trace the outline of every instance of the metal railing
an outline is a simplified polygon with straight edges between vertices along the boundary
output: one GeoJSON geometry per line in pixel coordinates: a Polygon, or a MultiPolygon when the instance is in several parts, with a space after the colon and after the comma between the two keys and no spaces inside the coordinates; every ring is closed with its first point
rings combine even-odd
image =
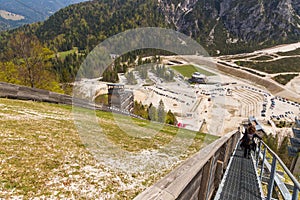
{"type": "Polygon", "coordinates": [[[294,176],[289,170],[283,162],[274,151],[273,151],[262,141],[260,141],[258,147],[258,151],[255,151],[256,155],[255,154],[256,164],[256,168],[261,170],[259,175],[260,181],[263,181],[264,179],[265,170],[267,170],[269,174],[269,178],[267,180],[267,191],[266,200],[271,200],[273,192],[274,186],[276,185],[280,193],[285,200],[298,200],[299,196],[300,185],[296,178],[294,176]],[[290,187],[289,189],[278,173],[276,169],[278,168],[276,168],[278,164],[280,165],[284,172],[290,179],[293,185],[292,191],[290,187]],[[267,160],[271,158],[272,160],[271,165],[267,160]],[[259,165],[260,162],[260,167],[259,165]]]}

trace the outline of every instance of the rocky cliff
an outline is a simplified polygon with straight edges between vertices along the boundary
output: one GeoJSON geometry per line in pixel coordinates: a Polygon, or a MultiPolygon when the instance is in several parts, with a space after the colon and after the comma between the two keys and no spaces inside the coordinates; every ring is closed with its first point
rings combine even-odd
{"type": "Polygon", "coordinates": [[[207,46],[221,48],[221,47],[243,45],[269,45],[293,41],[297,41],[300,35],[300,2],[297,0],[249,0],[245,1],[239,0],[158,0],[161,9],[165,16],[168,23],[173,23],[177,30],[198,39],[203,44],[207,46]]]}

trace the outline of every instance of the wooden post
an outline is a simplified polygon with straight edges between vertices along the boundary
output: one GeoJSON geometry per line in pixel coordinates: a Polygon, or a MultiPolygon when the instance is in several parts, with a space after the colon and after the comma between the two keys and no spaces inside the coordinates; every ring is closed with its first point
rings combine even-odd
{"type": "Polygon", "coordinates": [[[214,157],[212,157],[204,166],[202,170],[202,177],[200,187],[198,198],[200,200],[206,200],[207,195],[208,197],[207,193],[209,193],[209,185],[211,173],[212,166],[214,161],[214,157]]]}

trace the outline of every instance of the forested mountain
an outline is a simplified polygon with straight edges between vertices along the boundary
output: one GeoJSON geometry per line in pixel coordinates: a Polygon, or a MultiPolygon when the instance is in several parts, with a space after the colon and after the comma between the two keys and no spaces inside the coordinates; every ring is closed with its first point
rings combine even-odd
{"type": "Polygon", "coordinates": [[[61,50],[68,50],[75,46],[81,49],[92,48],[97,44],[106,38],[131,28],[152,26],[167,27],[175,29],[192,37],[202,44],[209,52],[215,54],[217,50],[223,53],[234,53],[246,51],[276,44],[298,41],[300,36],[300,2],[296,0],[251,0],[247,1],[235,0],[166,0],[162,1],[158,0],[98,0],[70,6],[61,10],[50,17],[45,22],[25,28],[23,28],[37,36],[41,41],[47,43],[49,47],[61,50]]]}
{"type": "Polygon", "coordinates": [[[161,13],[156,1],[150,0],[151,1],[141,0],[137,1],[131,0],[100,0],[98,1],[88,2],[84,4],[72,6],[62,10],[56,13],[52,16],[40,26],[37,29],[35,33],[42,41],[48,43],[50,47],[54,47],[60,50],[67,50],[75,46],[82,50],[88,47],[91,49],[100,42],[109,37],[116,34],[132,28],[153,26],[156,27],[171,27],[165,20],[163,14],[161,13]]]}
{"type": "MultiPolygon", "coordinates": [[[[52,68],[60,79],[59,81],[67,82],[72,80],[79,66],[80,60],[98,44],[111,36],[129,29],[140,27],[161,27],[170,28],[182,32],[196,40],[212,55],[248,52],[253,50],[278,44],[300,41],[300,2],[296,0],[251,0],[245,1],[237,0],[126,0],[95,0],[69,6],[58,11],[43,22],[27,25],[14,30],[0,32],[0,58],[2,63],[11,61],[16,55],[11,53],[15,38],[22,33],[50,50],[56,56],[52,56],[52,68]],[[75,46],[78,50],[79,54],[68,55],[66,59],[57,56],[57,52],[72,50],[75,46]]],[[[113,74],[106,77],[116,77],[117,69],[110,69],[113,74]]],[[[121,71],[127,69],[122,67],[121,71]]]]}
{"type": "Polygon", "coordinates": [[[26,24],[44,20],[51,15],[60,9],[69,5],[85,1],[88,0],[0,0],[0,31],[2,30],[14,28],[26,24]]]}

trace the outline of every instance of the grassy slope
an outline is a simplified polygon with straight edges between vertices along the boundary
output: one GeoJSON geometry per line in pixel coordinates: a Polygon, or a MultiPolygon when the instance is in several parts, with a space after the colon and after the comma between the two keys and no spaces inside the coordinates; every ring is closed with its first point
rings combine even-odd
{"type": "Polygon", "coordinates": [[[72,50],[60,52],[58,54],[61,59],[65,59],[67,55],[75,53],[78,53],[78,48],[76,47],[75,46],[72,50]]]}
{"type": "Polygon", "coordinates": [[[282,75],[279,75],[272,78],[274,80],[279,83],[283,85],[286,85],[288,83],[294,78],[300,75],[298,74],[286,74],[282,75]]]}
{"type": "MultiPolygon", "coordinates": [[[[25,198],[46,196],[52,198],[59,198],[72,197],[77,199],[83,198],[131,199],[139,192],[152,184],[171,169],[166,169],[159,173],[147,174],[142,173],[130,174],[126,172],[114,169],[97,162],[93,156],[87,151],[80,138],[72,118],[72,111],[70,106],[65,106],[52,104],[0,99],[0,198],[8,198],[14,196],[20,196],[25,198]]],[[[97,112],[98,117],[102,128],[109,139],[123,149],[129,151],[138,152],[142,149],[157,149],[162,145],[166,144],[176,135],[177,129],[172,127],[165,127],[155,135],[154,139],[137,138],[128,135],[119,129],[111,113],[97,112]]],[[[216,139],[215,137],[189,131],[185,131],[188,137],[196,134],[194,141],[186,153],[186,157],[192,155],[202,147],[216,139]]],[[[157,130],[156,125],[148,126],[148,122],[139,120],[133,120],[136,125],[143,126],[147,126],[150,132],[157,130]]],[[[182,159],[186,159],[185,155],[182,159]]]]}
{"type": "Polygon", "coordinates": [[[286,57],[275,61],[265,62],[261,62],[241,61],[236,61],[235,63],[241,66],[246,67],[268,73],[273,74],[273,73],[292,72],[300,72],[299,63],[300,65],[300,57],[286,57]]]}

